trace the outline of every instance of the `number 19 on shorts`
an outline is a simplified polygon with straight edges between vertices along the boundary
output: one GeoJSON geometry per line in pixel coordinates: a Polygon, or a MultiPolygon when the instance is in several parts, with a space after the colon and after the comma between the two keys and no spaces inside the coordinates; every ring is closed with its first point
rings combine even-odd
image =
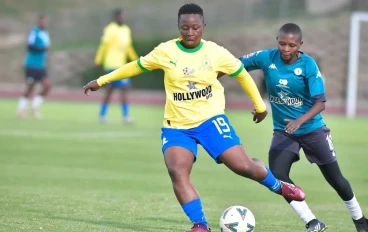
{"type": "Polygon", "coordinates": [[[231,131],[231,130],[228,124],[223,117],[219,117],[213,120],[212,121],[212,122],[216,127],[219,133],[220,134],[227,133],[231,131]]]}

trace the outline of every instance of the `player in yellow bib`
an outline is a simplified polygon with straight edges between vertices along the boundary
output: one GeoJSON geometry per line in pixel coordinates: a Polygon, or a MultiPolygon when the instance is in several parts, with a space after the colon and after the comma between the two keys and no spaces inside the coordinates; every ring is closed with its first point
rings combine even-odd
{"type": "Polygon", "coordinates": [[[197,144],[201,144],[213,159],[218,163],[223,163],[230,169],[237,174],[256,181],[270,189],[271,191],[293,200],[300,201],[304,200],[305,194],[299,187],[282,182],[274,177],[270,170],[261,162],[248,156],[241,144],[240,140],[225,114],[224,115],[225,105],[224,88],[217,79],[218,72],[222,72],[236,78],[254,103],[255,110],[253,120],[257,123],[261,122],[267,115],[266,107],[252,78],[245,70],[240,61],[224,48],[212,42],[202,40],[202,33],[205,27],[202,7],[195,4],[186,4],[179,9],[178,18],[178,26],[181,35],[179,39],[174,39],[159,45],[152,52],[136,61],[125,65],[115,71],[90,82],[84,87],[85,93],[98,90],[101,86],[116,80],[127,78],[157,69],[162,69],[165,74],[164,78],[166,94],[165,112],[162,131],[162,149],[175,194],[184,211],[195,226],[187,232],[206,232],[210,231],[197,191],[190,181],[190,173],[197,154],[197,144]]]}
{"type": "MultiPolygon", "coordinates": [[[[102,67],[106,73],[110,73],[122,65],[126,64],[128,59],[132,61],[137,60],[138,57],[132,44],[132,39],[130,27],[124,23],[125,19],[123,9],[116,9],[114,12],[114,21],[105,27],[103,35],[95,57],[95,65],[98,67],[102,67]]],[[[127,78],[125,79],[112,82],[107,86],[105,94],[103,98],[99,114],[99,119],[101,123],[104,123],[107,112],[110,99],[114,89],[120,89],[120,98],[123,121],[126,123],[132,123],[133,121],[129,115],[129,110],[128,93],[131,86],[131,81],[127,78]]]]}

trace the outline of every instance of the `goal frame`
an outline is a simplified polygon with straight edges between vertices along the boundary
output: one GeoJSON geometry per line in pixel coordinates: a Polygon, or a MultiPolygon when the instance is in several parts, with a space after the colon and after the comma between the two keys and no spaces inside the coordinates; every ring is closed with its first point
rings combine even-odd
{"type": "Polygon", "coordinates": [[[346,107],[346,118],[355,118],[357,113],[357,96],[358,88],[357,90],[358,82],[359,61],[360,49],[360,27],[362,22],[368,22],[368,12],[353,12],[351,16],[350,25],[350,37],[349,46],[348,69],[347,84],[346,107]]]}

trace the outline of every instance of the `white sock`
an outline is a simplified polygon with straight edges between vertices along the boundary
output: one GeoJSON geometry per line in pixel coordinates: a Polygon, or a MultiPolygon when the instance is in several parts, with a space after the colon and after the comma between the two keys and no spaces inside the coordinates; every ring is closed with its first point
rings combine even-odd
{"type": "Polygon", "coordinates": [[[349,201],[344,201],[345,206],[346,206],[350,213],[352,218],[355,220],[361,219],[363,216],[362,210],[357,200],[356,199],[355,194],[354,197],[349,201]]]}
{"type": "Polygon", "coordinates": [[[28,99],[25,97],[21,97],[19,100],[18,107],[18,111],[24,111],[26,108],[28,103],[28,99]]]}
{"type": "Polygon", "coordinates": [[[33,101],[32,102],[32,109],[38,109],[41,104],[43,103],[44,99],[43,97],[38,95],[39,96],[34,97],[33,101]]]}
{"type": "Polygon", "coordinates": [[[315,216],[312,212],[309,208],[309,207],[305,201],[299,202],[295,201],[291,201],[293,202],[290,202],[290,205],[303,221],[306,224],[312,220],[317,218],[315,216]]]}

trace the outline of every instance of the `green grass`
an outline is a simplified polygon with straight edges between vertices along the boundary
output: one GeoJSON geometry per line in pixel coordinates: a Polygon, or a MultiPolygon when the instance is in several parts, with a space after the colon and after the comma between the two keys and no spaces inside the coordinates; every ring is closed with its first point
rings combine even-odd
{"type": "MultiPolygon", "coordinates": [[[[162,107],[152,107],[132,106],[132,113],[137,122],[134,126],[126,126],[120,123],[120,113],[117,106],[111,107],[109,112],[110,124],[102,125],[96,123],[98,104],[83,103],[46,102],[43,108],[45,119],[40,122],[29,118],[22,120],[13,117],[17,102],[13,100],[0,100],[0,231],[89,231],[111,231],[160,232],[183,231],[191,226],[174,196],[161,153],[160,129],[163,112],[162,107]]],[[[257,183],[239,177],[229,171],[222,165],[216,165],[201,148],[199,158],[194,167],[192,178],[201,195],[206,213],[213,231],[218,231],[218,220],[223,210],[231,205],[243,205],[250,208],[256,216],[256,231],[289,232],[304,231],[304,225],[282,198],[272,193],[257,183]]],[[[365,131],[368,127],[365,118],[349,121],[343,118],[330,116],[325,119],[331,129],[342,170],[351,183],[364,211],[368,213],[368,201],[366,168],[367,162],[365,131]]],[[[292,179],[306,190],[309,205],[317,216],[329,225],[331,232],[354,231],[352,222],[347,211],[334,190],[326,183],[315,165],[310,165],[303,156],[300,162],[296,163],[292,171],[292,179]]],[[[232,111],[227,114],[241,137],[247,152],[267,162],[267,152],[272,134],[271,117],[259,125],[252,124],[249,112],[238,112],[232,111]]]]}

